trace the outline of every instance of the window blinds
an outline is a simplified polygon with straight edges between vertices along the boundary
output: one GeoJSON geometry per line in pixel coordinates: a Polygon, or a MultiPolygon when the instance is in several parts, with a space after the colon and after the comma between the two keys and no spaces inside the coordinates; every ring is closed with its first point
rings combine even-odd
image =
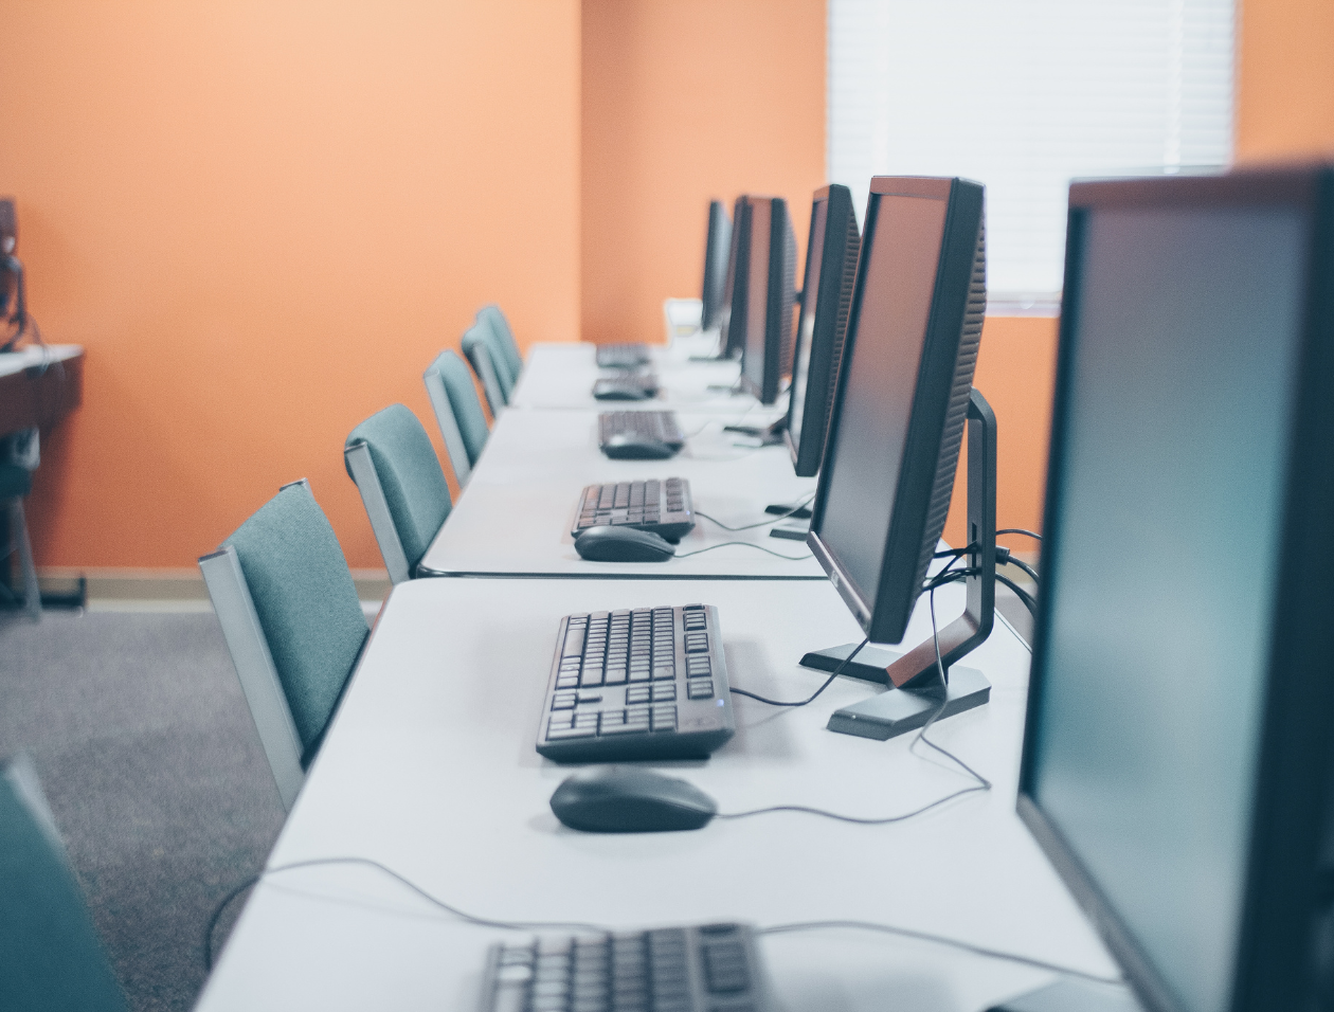
{"type": "Polygon", "coordinates": [[[878,174],[963,175],[987,186],[988,283],[994,311],[1038,311],[1056,304],[1062,279],[1067,188],[1070,178],[1163,171],[1228,162],[1232,148],[1234,9],[1230,0],[829,0],[827,169],[830,180],[851,186],[859,216],[864,212],[869,178],[878,174]]]}

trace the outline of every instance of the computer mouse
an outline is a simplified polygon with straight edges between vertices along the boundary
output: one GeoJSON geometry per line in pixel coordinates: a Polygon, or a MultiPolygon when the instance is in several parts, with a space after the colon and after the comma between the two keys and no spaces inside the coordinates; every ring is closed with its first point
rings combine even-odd
{"type": "Polygon", "coordinates": [[[605,766],[577,773],[564,780],[553,794],[550,803],[553,812],[562,823],[571,828],[587,832],[654,832],[697,829],[707,824],[717,812],[717,805],[709,796],[685,780],[639,767],[605,766]]]}
{"type": "Polygon", "coordinates": [[[618,433],[610,436],[602,446],[603,451],[609,458],[617,459],[653,460],[670,458],[677,453],[677,448],[670,444],[650,439],[644,439],[628,433],[618,433]]]}
{"type": "Polygon", "coordinates": [[[602,525],[588,528],[579,534],[574,541],[575,548],[580,557],[591,561],[614,562],[662,562],[675,556],[675,547],[658,534],[623,526],[602,525]]]}

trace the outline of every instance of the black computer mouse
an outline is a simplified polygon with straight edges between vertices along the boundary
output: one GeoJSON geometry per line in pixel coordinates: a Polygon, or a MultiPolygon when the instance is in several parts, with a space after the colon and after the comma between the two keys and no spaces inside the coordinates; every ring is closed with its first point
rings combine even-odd
{"type": "Polygon", "coordinates": [[[643,439],[627,433],[618,433],[610,436],[602,446],[603,451],[609,458],[616,459],[656,460],[673,457],[677,452],[677,448],[667,443],[649,439],[643,439]]]}
{"type": "Polygon", "coordinates": [[[706,794],[686,781],[643,768],[623,766],[606,766],[576,773],[565,780],[552,795],[550,803],[553,812],[562,823],[571,828],[587,832],[654,832],[697,829],[707,824],[717,812],[716,803],[706,794]]]}
{"type": "Polygon", "coordinates": [[[589,528],[578,535],[573,542],[579,557],[592,561],[613,562],[663,562],[675,556],[675,547],[658,534],[622,526],[601,525],[589,528]]]}

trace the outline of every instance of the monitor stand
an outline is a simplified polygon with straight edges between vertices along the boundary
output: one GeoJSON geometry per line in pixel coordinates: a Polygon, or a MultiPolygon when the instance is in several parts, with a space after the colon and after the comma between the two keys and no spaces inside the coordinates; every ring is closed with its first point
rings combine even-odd
{"type": "Polygon", "coordinates": [[[1091,983],[1067,978],[1033,992],[1028,993],[991,1007],[988,1012],[1081,1012],[1143,1012],[1142,1007],[1127,988],[1121,985],[1091,983]]]}
{"type": "MultiPolygon", "coordinates": [[[[968,412],[967,525],[972,550],[967,565],[980,571],[966,579],[967,599],[966,611],[938,633],[941,662],[948,680],[942,684],[937,664],[935,643],[931,637],[904,654],[868,644],[842,673],[889,686],[887,691],[835,712],[828,721],[829,730],[884,740],[923,726],[938,708],[940,719],[980,706],[989,700],[990,684],[980,672],[954,664],[987,639],[994,623],[996,511],[995,500],[997,426],[994,414],[979,390],[972,389],[968,412]]],[[[808,653],[800,661],[801,665],[831,672],[855,649],[856,643],[808,653]]]]}
{"type": "MultiPolygon", "coordinates": [[[[766,426],[724,425],[723,431],[741,434],[759,439],[761,446],[775,445],[783,442],[783,434],[786,429],[787,421],[785,415],[766,426]]],[[[766,507],[766,512],[770,512],[772,507],[766,507]]]]}

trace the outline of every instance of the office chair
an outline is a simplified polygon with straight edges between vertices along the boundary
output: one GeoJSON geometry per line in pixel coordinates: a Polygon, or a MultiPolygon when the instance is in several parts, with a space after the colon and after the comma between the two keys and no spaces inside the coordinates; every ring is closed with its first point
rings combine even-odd
{"type": "Polygon", "coordinates": [[[477,320],[488,324],[495,339],[495,347],[501,352],[502,364],[507,367],[512,381],[516,383],[523,367],[523,359],[506,317],[496,304],[489,304],[478,311],[476,315],[477,320]]]}
{"type": "Polygon", "coordinates": [[[38,1012],[64,1012],[73,1008],[93,1012],[126,1012],[126,1001],[95,928],[30,761],[22,755],[0,765],[0,968],[0,1008],[38,1012]]]}
{"type": "Polygon", "coordinates": [[[0,556],[5,559],[14,552],[18,552],[24,580],[25,606],[28,613],[35,621],[41,618],[41,603],[36,571],[26,524],[23,500],[31,490],[31,471],[18,464],[6,463],[0,465],[0,504],[7,512],[10,544],[0,556]]]}
{"type": "Polygon", "coordinates": [[[290,809],[369,633],[346,560],[330,525],[304,479],[284,486],[225,541],[218,551],[202,557],[198,561],[284,806],[290,809]]]}
{"type": "Polygon", "coordinates": [[[356,427],[347,438],[344,451],[346,468],[359,490],[392,582],[396,585],[412,577],[419,562],[452,509],[447,482],[426,432],[414,414],[402,404],[394,404],[380,411],[356,427]]]}
{"type": "Polygon", "coordinates": [[[466,484],[486,442],[490,432],[467,365],[453,350],[445,350],[432,362],[422,376],[454,471],[460,487],[466,484]]]}
{"type": "Polygon", "coordinates": [[[496,360],[499,353],[492,348],[492,338],[489,326],[476,321],[462,336],[460,347],[481,383],[493,420],[498,419],[501,412],[508,402],[508,394],[513,384],[502,384],[496,360]]]}

